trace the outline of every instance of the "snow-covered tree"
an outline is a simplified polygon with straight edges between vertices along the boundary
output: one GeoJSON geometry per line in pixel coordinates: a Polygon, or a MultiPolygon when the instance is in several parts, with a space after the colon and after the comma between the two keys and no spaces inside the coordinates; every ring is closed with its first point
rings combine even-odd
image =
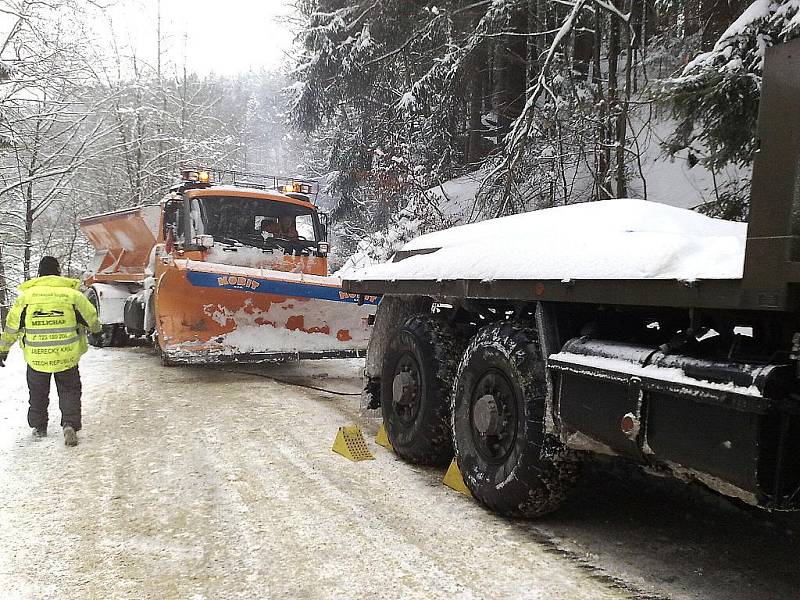
{"type": "Polygon", "coordinates": [[[678,77],[666,80],[665,86],[681,124],[670,141],[671,150],[696,147],[708,164],[719,167],[729,162],[748,164],[752,158],[765,48],[796,37],[800,32],[800,0],[756,0],[723,33],[712,49],[699,55],[686,66],[678,77]]]}

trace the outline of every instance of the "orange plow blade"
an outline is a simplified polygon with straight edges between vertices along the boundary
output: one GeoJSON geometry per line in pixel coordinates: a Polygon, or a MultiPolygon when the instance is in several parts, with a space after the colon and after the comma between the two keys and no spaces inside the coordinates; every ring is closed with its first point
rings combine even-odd
{"type": "Polygon", "coordinates": [[[177,260],[158,275],[156,313],[159,332],[159,344],[166,360],[177,363],[242,362],[262,362],[312,358],[355,357],[364,355],[369,338],[371,318],[379,301],[378,297],[359,298],[341,291],[341,281],[337,278],[216,264],[187,260],[177,260]]]}

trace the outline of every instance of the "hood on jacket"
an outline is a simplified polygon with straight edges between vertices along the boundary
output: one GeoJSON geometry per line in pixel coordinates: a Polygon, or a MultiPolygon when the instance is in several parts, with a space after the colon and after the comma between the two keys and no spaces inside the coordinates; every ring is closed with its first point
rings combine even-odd
{"type": "Polygon", "coordinates": [[[66,287],[78,290],[80,286],[80,281],[76,279],[55,275],[49,275],[31,279],[21,284],[18,289],[24,291],[33,287],[41,286],[44,287],[66,287]]]}

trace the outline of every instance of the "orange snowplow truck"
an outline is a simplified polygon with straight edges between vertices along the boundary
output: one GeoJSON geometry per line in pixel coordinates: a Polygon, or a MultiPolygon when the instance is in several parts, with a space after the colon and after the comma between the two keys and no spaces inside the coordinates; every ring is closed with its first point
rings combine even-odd
{"type": "Polygon", "coordinates": [[[104,330],[89,340],[95,346],[122,346],[132,337],[152,339],[165,364],[275,361],[310,358],[362,357],[368,342],[370,329],[379,298],[343,293],[340,279],[328,275],[326,229],[312,200],[316,184],[285,178],[200,169],[182,170],[181,181],[160,202],[81,219],[80,228],[97,251],[84,280],[87,297],[96,306],[104,330]]]}

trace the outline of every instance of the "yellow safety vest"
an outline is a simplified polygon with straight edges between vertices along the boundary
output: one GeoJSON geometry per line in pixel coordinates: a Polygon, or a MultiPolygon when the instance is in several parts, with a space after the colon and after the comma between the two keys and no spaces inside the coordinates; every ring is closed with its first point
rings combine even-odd
{"type": "Polygon", "coordinates": [[[79,280],[50,275],[32,279],[19,286],[20,293],[7,317],[5,328],[0,338],[0,354],[7,354],[15,341],[19,341],[26,361],[31,368],[37,371],[52,373],[64,371],[77,366],[80,357],[89,349],[84,322],[94,334],[102,330],[95,308],[79,290],[79,280]]]}

